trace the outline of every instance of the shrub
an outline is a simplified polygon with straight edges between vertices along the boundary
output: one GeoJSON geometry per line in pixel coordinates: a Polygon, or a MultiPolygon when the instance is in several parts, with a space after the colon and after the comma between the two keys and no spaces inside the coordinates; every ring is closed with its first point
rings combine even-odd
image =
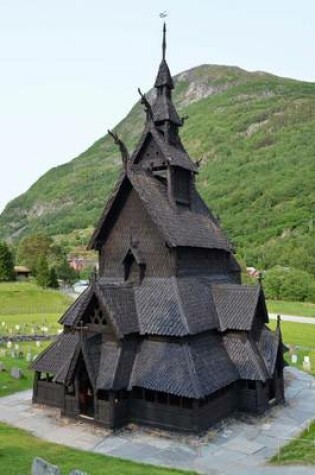
{"type": "Polygon", "coordinates": [[[305,300],[315,301],[315,280],[310,274],[304,271],[294,268],[276,266],[265,272],[264,288],[267,298],[274,299],[300,301],[307,301],[305,300]]]}

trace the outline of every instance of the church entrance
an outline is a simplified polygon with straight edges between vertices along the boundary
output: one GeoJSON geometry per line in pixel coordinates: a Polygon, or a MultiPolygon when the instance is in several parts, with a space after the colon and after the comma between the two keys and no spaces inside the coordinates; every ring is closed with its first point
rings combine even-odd
{"type": "Polygon", "coordinates": [[[79,407],[80,415],[85,417],[94,418],[94,410],[95,412],[94,403],[94,395],[93,390],[87,370],[85,364],[83,360],[81,360],[80,366],[78,374],[79,374],[79,407]]]}

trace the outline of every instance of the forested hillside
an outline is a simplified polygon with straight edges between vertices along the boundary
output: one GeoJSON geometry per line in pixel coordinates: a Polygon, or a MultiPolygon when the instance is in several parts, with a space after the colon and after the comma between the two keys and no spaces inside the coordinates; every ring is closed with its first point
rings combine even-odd
{"type": "MultiPolygon", "coordinates": [[[[194,160],[203,158],[197,182],[199,190],[209,206],[220,219],[223,227],[248,265],[269,268],[277,264],[296,267],[315,275],[315,190],[315,84],[286,79],[259,72],[250,73],[235,67],[204,65],[177,75],[174,101],[181,115],[188,115],[181,133],[184,144],[194,160]]],[[[28,233],[44,231],[69,248],[85,244],[99,216],[117,176],[120,165],[119,154],[111,138],[106,135],[74,160],[47,172],[24,194],[9,203],[0,218],[0,237],[15,242],[28,233]]],[[[115,130],[132,150],[136,143],[144,123],[143,107],[138,103],[115,130]]]]}

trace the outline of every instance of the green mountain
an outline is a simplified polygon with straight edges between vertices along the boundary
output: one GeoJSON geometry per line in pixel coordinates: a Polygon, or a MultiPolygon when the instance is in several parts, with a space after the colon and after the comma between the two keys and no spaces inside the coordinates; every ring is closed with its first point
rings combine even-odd
{"type": "MultiPolygon", "coordinates": [[[[180,114],[189,116],[181,133],[182,139],[192,158],[202,160],[197,182],[199,190],[209,206],[220,218],[222,226],[248,265],[259,265],[267,268],[277,264],[294,266],[315,274],[314,222],[315,196],[314,186],[315,180],[314,160],[315,150],[315,84],[277,77],[263,72],[250,72],[234,67],[203,65],[176,75],[174,101],[180,114]]],[[[69,247],[85,243],[102,210],[117,177],[121,164],[118,150],[109,136],[104,136],[73,161],[52,169],[39,179],[27,192],[10,202],[0,217],[0,237],[15,242],[29,233],[45,231],[69,247]]],[[[135,147],[144,124],[143,108],[138,102],[115,130],[131,150],[135,147]]]]}

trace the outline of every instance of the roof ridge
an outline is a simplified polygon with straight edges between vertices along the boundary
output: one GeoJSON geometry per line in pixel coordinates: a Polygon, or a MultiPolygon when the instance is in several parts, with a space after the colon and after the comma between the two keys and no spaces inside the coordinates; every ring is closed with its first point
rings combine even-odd
{"type": "Polygon", "coordinates": [[[188,343],[184,343],[183,345],[184,353],[186,359],[188,370],[190,374],[194,389],[196,398],[204,397],[203,396],[203,391],[195,368],[195,364],[194,359],[191,353],[191,349],[188,343]]]}
{"type": "Polygon", "coordinates": [[[260,351],[256,343],[250,334],[248,334],[247,339],[247,343],[249,344],[254,355],[253,362],[255,364],[256,368],[260,374],[263,378],[263,382],[264,381],[270,376],[264,360],[260,353],[260,351]]]}
{"type": "Polygon", "coordinates": [[[172,275],[171,280],[177,299],[179,308],[182,320],[184,324],[184,326],[188,333],[190,333],[190,329],[189,326],[185,313],[183,304],[178,287],[177,279],[174,275],[173,277],[172,275]]]}
{"type": "Polygon", "coordinates": [[[117,375],[119,367],[121,360],[122,351],[122,347],[120,344],[118,348],[118,352],[117,356],[113,370],[112,387],[114,388],[116,383],[117,375]]]}

